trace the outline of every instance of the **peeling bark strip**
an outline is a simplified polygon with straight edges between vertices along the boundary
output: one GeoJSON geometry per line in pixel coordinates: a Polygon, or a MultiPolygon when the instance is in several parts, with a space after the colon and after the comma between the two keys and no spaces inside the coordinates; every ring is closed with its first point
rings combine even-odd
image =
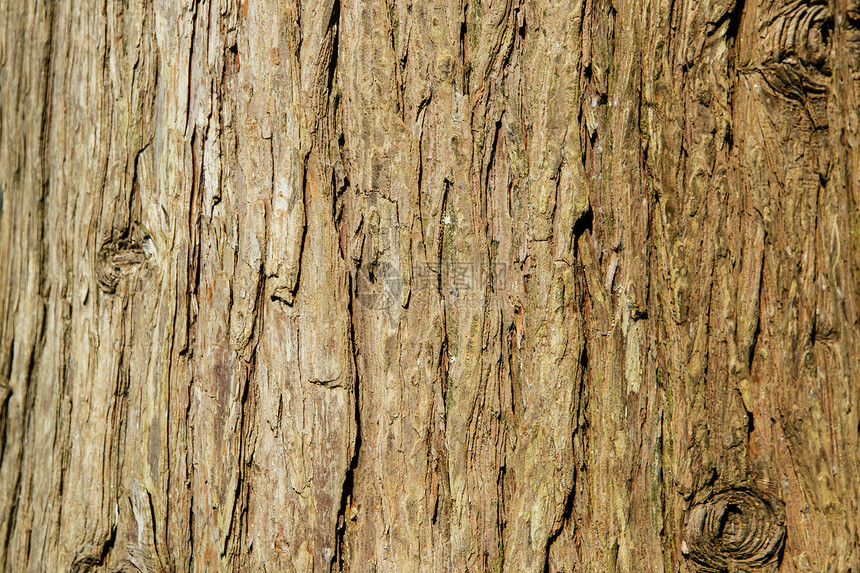
{"type": "Polygon", "coordinates": [[[860,4],[851,0],[555,0],[453,1],[370,0],[0,1],[0,570],[12,572],[228,571],[327,572],[860,572],[860,186],[860,4]]]}

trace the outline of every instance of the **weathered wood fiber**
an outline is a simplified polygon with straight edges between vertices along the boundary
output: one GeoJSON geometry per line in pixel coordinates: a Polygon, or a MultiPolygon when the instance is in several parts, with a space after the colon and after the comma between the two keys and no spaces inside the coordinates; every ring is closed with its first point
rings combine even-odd
{"type": "Polygon", "coordinates": [[[0,0],[0,570],[11,572],[553,572],[860,572],[860,118],[860,5],[854,0],[101,0],[0,0]]]}

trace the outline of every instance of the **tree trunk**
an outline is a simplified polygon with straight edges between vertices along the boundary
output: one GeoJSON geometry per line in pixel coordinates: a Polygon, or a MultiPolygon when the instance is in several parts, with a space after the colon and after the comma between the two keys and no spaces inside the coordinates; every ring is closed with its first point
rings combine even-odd
{"type": "Polygon", "coordinates": [[[11,572],[262,571],[275,572],[859,572],[860,561],[860,5],[854,0],[425,0],[153,0],[0,0],[0,570],[11,572]]]}

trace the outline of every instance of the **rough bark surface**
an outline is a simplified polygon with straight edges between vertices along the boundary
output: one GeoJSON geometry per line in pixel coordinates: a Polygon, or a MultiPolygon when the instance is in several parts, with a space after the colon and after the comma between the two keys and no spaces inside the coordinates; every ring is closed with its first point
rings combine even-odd
{"type": "Polygon", "coordinates": [[[121,0],[0,0],[0,570],[14,572],[258,571],[281,572],[860,572],[860,117],[860,5],[854,0],[121,0]]]}

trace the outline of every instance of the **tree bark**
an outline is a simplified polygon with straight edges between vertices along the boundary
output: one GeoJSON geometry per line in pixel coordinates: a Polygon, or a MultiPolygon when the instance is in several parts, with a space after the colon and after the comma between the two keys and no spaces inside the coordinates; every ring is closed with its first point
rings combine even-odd
{"type": "Polygon", "coordinates": [[[860,572],[860,117],[860,5],[854,0],[302,0],[0,0],[0,570],[12,572],[258,571],[281,572],[860,572]]]}

